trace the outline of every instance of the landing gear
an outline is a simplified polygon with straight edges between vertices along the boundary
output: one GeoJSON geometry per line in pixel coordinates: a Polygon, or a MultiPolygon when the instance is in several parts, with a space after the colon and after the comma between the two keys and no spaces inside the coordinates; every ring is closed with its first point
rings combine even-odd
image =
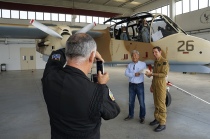
{"type": "Polygon", "coordinates": [[[169,91],[169,87],[167,87],[166,92],[166,103],[165,101],[166,107],[169,107],[171,103],[172,99],[170,94],[169,91]]]}

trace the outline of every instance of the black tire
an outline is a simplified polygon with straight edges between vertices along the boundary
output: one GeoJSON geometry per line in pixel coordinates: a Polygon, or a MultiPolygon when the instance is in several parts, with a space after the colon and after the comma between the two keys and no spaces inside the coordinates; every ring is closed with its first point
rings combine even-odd
{"type": "Polygon", "coordinates": [[[169,107],[171,103],[172,99],[170,94],[168,90],[166,90],[166,103],[165,101],[166,107],[169,107]]]}

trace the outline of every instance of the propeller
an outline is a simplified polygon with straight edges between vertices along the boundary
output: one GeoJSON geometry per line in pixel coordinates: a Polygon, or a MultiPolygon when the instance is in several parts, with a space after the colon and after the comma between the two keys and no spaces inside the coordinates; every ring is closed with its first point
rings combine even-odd
{"type": "MultiPolygon", "coordinates": [[[[30,25],[31,24],[37,28],[50,35],[55,37],[60,38],[62,39],[63,37],[55,31],[51,29],[45,25],[41,23],[36,21],[33,19],[31,19],[30,21],[30,25]]],[[[96,23],[94,22],[92,23],[87,25],[81,29],[76,32],[76,34],[79,33],[85,33],[92,29],[92,28],[96,26],[96,23]]]]}
{"type": "Polygon", "coordinates": [[[50,35],[55,37],[60,38],[62,39],[63,37],[55,31],[51,29],[43,24],[38,22],[33,19],[31,19],[30,23],[37,28],[45,32],[50,35]]]}
{"type": "Polygon", "coordinates": [[[81,29],[76,32],[76,34],[79,33],[85,33],[92,29],[92,28],[96,26],[96,23],[94,22],[92,23],[87,25],[81,29]]]}

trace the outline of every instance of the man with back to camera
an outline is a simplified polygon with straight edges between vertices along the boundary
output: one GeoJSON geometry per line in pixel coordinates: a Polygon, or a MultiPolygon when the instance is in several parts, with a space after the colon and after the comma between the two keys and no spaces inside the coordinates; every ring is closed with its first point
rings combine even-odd
{"type": "Polygon", "coordinates": [[[153,76],[152,85],[151,84],[150,90],[153,94],[155,109],[154,115],[155,119],[154,121],[150,122],[151,127],[152,126],[158,124],[159,124],[154,130],[155,132],[159,132],[166,129],[166,119],[167,115],[166,112],[167,112],[165,103],[166,99],[166,78],[168,74],[169,70],[169,65],[166,59],[165,59],[161,56],[161,52],[162,52],[160,47],[157,46],[153,48],[153,53],[156,59],[154,63],[153,73],[151,72],[146,72],[146,75],[149,77],[153,76]]]}
{"type": "Polygon", "coordinates": [[[140,107],[139,116],[141,125],[142,124],[144,124],[145,120],[146,111],[144,97],[144,74],[139,72],[142,71],[140,70],[146,69],[146,63],[144,62],[139,61],[139,52],[135,50],[133,50],[131,54],[132,60],[133,62],[128,65],[125,71],[125,76],[129,77],[129,115],[124,120],[126,121],[134,118],[134,114],[135,98],[137,94],[138,101],[139,100],[140,107]]]}
{"type": "Polygon", "coordinates": [[[80,33],[72,36],[68,38],[66,45],[66,49],[62,49],[52,52],[46,65],[43,76],[42,81],[44,98],[47,105],[48,112],[50,120],[51,130],[51,139],[100,139],[100,135],[101,117],[106,120],[113,119],[119,114],[120,110],[111,93],[106,84],[109,79],[109,74],[105,72],[104,74],[98,73],[98,83],[91,82],[87,76],[93,64],[95,57],[102,60],[101,56],[96,50],[96,44],[92,37],[87,34],[80,33]],[[64,67],[65,62],[66,66],[64,67]]]}

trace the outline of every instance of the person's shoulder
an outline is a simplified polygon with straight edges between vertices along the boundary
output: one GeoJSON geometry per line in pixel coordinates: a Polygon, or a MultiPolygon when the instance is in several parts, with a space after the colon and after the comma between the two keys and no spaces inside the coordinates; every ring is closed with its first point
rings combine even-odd
{"type": "Polygon", "coordinates": [[[91,91],[96,92],[103,90],[106,90],[107,86],[106,88],[106,84],[102,84],[96,83],[86,78],[87,79],[81,80],[80,79],[81,83],[82,83],[86,84],[87,86],[83,88],[85,88],[91,91]]]}
{"type": "Polygon", "coordinates": [[[168,60],[162,57],[161,60],[163,64],[163,65],[167,65],[168,61],[168,60]]]}
{"type": "Polygon", "coordinates": [[[96,90],[101,90],[102,88],[103,92],[107,92],[108,90],[108,86],[105,84],[99,84],[97,83],[96,85],[98,89],[96,90]]]}
{"type": "Polygon", "coordinates": [[[132,63],[134,62],[130,62],[128,65],[128,67],[134,64],[132,63]]]}
{"type": "Polygon", "coordinates": [[[131,67],[131,63],[129,63],[128,65],[127,63],[126,70],[130,68],[131,67]]]}
{"type": "Polygon", "coordinates": [[[163,61],[167,62],[168,60],[163,57],[161,57],[161,61],[163,61]]]}
{"type": "Polygon", "coordinates": [[[147,65],[146,64],[144,61],[138,61],[139,64],[147,65]]]}

